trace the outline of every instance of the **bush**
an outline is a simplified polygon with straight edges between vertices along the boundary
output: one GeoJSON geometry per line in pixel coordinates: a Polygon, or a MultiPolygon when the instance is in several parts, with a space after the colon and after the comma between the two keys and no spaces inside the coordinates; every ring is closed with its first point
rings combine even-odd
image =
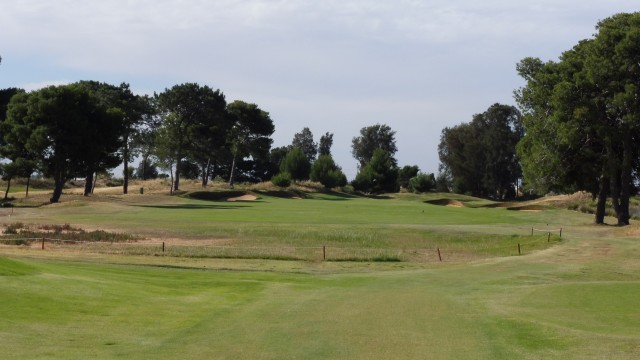
{"type": "Polygon", "coordinates": [[[271,181],[274,185],[282,188],[289,187],[291,184],[292,179],[290,174],[286,172],[282,172],[272,177],[271,181]]]}
{"type": "Polygon", "coordinates": [[[434,174],[417,173],[417,176],[413,177],[409,180],[409,190],[416,193],[420,193],[427,192],[435,188],[436,180],[434,174]]]}

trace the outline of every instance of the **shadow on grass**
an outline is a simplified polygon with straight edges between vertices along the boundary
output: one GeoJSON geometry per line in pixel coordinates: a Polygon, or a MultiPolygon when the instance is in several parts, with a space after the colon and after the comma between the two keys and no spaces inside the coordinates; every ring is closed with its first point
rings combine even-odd
{"type": "Polygon", "coordinates": [[[221,205],[213,204],[209,205],[199,204],[187,204],[165,205],[136,205],[134,206],[145,208],[151,208],[171,210],[232,210],[249,206],[245,204],[227,205],[221,205]]]}

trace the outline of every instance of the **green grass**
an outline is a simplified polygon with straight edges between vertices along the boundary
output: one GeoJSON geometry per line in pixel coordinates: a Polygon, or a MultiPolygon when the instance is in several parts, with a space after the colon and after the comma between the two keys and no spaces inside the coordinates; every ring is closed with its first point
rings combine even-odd
{"type": "Polygon", "coordinates": [[[89,251],[78,245],[67,251],[0,245],[0,352],[3,358],[80,359],[84,358],[303,359],[637,359],[640,355],[640,311],[636,303],[640,295],[640,248],[638,225],[625,228],[591,225],[591,216],[563,210],[528,212],[483,208],[481,200],[461,199],[481,205],[473,208],[452,208],[427,204],[423,201],[437,196],[404,195],[393,199],[351,198],[328,194],[313,194],[303,201],[263,195],[257,202],[233,203],[153,196],[111,197],[86,200],[79,197],[66,203],[38,208],[18,207],[13,216],[0,217],[2,223],[59,224],[133,232],[146,236],[179,236],[194,241],[216,238],[229,244],[273,248],[297,245],[313,246],[327,244],[332,250],[362,248],[370,258],[355,257],[348,261],[290,261],[288,256],[244,260],[199,256],[204,246],[186,245],[169,251],[194,252],[186,255],[163,255],[158,247],[138,255],[89,251]],[[419,261],[398,256],[398,250],[424,249],[442,247],[444,257],[460,254],[453,262],[419,261]],[[545,234],[530,235],[531,227],[564,230],[562,242],[553,236],[550,248],[545,234]],[[521,243],[524,256],[514,256],[514,244],[521,243]]]}

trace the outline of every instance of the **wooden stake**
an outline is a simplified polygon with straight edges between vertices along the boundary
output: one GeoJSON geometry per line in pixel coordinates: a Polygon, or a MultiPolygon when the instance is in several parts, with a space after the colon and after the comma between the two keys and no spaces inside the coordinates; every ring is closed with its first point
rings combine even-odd
{"type": "Polygon", "coordinates": [[[521,246],[518,242],[518,254],[521,255],[521,246]]]}
{"type": "Polygon", "coordinates": [[[323,260],[326,260],[326,246],[323,246],[323,260]]]}
{"type": "Polygon", "coordinates": [[[42,241],[42,250],[46,249],[45,248],[45,239],[43,236],[42,241]]]}
{"type": "Polygon", "coordinates": [[[442,260],[441,253],[439,248],[437,248],[438,255],[440,263],[441,261],[442,263],[442,260]]]}
{"type": "Polygon", "coordinates": [[[163,242],[162,245],[162,251],[164,254],[165,250],[165,242],[163,242]]]}

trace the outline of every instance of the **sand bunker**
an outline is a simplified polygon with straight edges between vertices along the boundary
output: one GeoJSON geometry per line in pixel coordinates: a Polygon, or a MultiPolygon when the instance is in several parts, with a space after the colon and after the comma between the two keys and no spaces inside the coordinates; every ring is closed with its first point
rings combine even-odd
{"type": "Polygon", "coordinates": [[[456,207],[460,208],[465,206],[463,202],[457,200],[449,199],[438,199],[434,200],[430,200],[425,202],[429,204],[443,206],[456,207]]]}
{"type": "Polygon", "coordinates": [[[257,200],[257,198],[256,196],[247,194],[247,195],[240,196],[236,197],[229,198],[226,200],[230,202],[243,201],[253,201],[257,200]]]}
{"type": "Polygon", "coordinates": [[[521,211],[532,212],[540,212],[545,210],[547,209],[543,206],[537,205],[526,205],[522,206],[508,207],[507,210],[521,211]]]}

